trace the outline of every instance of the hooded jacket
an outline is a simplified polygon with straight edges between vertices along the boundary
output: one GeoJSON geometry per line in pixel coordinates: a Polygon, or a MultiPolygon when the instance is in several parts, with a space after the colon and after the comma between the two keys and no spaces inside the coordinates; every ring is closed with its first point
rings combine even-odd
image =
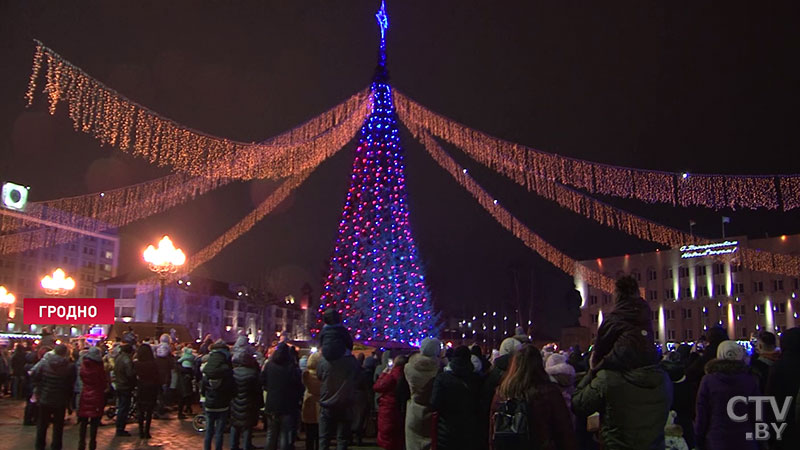
{"type": "Polygon", "coordinates": [[[318,352],[313,354],[308,358],[306,370],[302,374],[302,381],[305,388],[305,392],[303,400],[301,414],[303,423],[314,424],[318,423],[319,409],[318,405],[320,397],[321,382],[317,377],[317,370],[321,354],[318,352]]]}
{"type": "MultiPolygon", "coordinates": [[[[734,361],[722,359],[712,359],[706,366],[707,375],[703,377],[697,396],[696,405],[696,416],[694,430],[697,448],[701,450],[706,449],[735,450],[758,449],[758,443],[754,441],[745,441],[745,434],[753,431],[755,427],[752,414],[748,414],[748,419],[743,422],[734,422],[728,417],[727,408],[729,400],[735,396],[755,396],[760,395],[757,378],[749,372],[743,361],[734,361]]],[[[737,415],[751,412],[746,404],[735,404],[734,408],[737,415]]]]}
{"type": "Polygon", "coordinates": [[[435,378],[431,396],[431,408],[438,413],[436,432],[437,449],[444,450],[466,450],[482,448],[481,443],[483,422],[480,418],[479,396],[480,390],[480,377],[475,373],[473,364],[467,355],[453,357],[446,369],[435,378]]]}
{"type": "Polygon", "coordinates": [[[131,357],[129,353],[120,350],[118,354],[114,359],[114,381],[116,390],[128,392],[133,390],[136,385],[136,380],[131,357]]]}
{"type": "Polygon", "coordinates": [[[300,370],[294,363],[288,347],[285,343],[281,343],[277,347],[261,372],[261,383],[267,394],[265,410],[270,413],[283,414],[293,414],[298,410],[303,391],[300,370]]]}
{"type": "Polygon", "coordinates": [[[603,321],[598,331],[593,352],[591,357],[594,362],[595,372],[601,369],[622,370],[630,370],[655,364],[658,360],[654,339],[650,308],[644,300],[638,297],[620,295],[613,310],[603,321]]]}
{"type": "Polygon", "coordinates": [[[263,405],[263,395],[259,379],[259,373],[253,358],[253,363],[249,365],[242,365],[233,368],[233,378],[235,385],[235,393],[231,402],[231,406],[230,417],[232,426],[248,429],[253,427],[258,423],[260,415],[259,413],[263,405]]]}
{"type": "Polygon", "coordinates": [[[202,393],[205,397],[204,407],[207,411],[218,412],[228,410],[234,391],[234,383],[232,369],[229,360],[227,346],[223,343],[215,343],[211,348],[207,362],[203,368],[202,389],[202,393]]]}
{"type": "Polygon", "coordinates": [[[405,377],[409,387],[410,398],[407,403],[405,423],[405,431],[406,449],[415,450],[429,448],[431,444],[431,438],[433,427],[433,419],[430,401],[435,377],[440,369],[440,363],[438,358],[417,353],[411,356],[404,368],[405,377]]]}
{"type": "Polygon", "coordinates": [[[108,377],[105,371],[102,360],[96,361],[84,356],[81,361],[80,374],[80,378],[82,382],[82,387],[79,399],[79,406],[77,414],[80,417],[94,418],[102,416],[105,405],[105,392],[108,386],[108,377]]]}
{"type": "MultiPolygon", "coordinates": [[[[785,398],[790,397],[796,399],[800,390],[800,327],[795,327],[783,332],[780,339],[781,349],[781,358],[773,364],[768,379],[766,393],[775,397],[779,405],[783,405],[785,398]]],[[[796,410],[798,405],[795,405],[793,400],[788,417],[786,418],[787,428],[783,435],[782,440],[773,442],[773,447],[777,449],[795,449],[800,448],[800,425],[796,410]]]]}
{"type": "Polygon", "coordinates": [[[328,361],[324,356],[320,361],[317,370],[317,376],[321,383],[319,403],[321,407],[337,409],[352,407],[355,399],[356,384],[358,383],[361,372],[361,368],[355,357],[351,355],[344,356],[334,361],[328,361]]]}
{"type": "Polygon", "coordinates": [[[623,372],[608,370],[601,370],[594,376],[587,374],[580,383],[572,401],[573,410],[577,416],[587,417],[595,412],[600,412],[601,424],[600,433],[604,449],[611,450],[623,449],[630,450],[663,449],[665,445],[664,440],[664,428],[668,415],[672,394],[671,383],[666,373],[658,366],[654,365],[623,372]]]}
{"type": "Polygon", "coordinates": [[[76,366],[65,357],[52,352],[48,352],[43,355],[43,358],[32,370],[31,378],[38,393],[39,404],[57,408],[62,408],[66,407],[73,393],[73,388],[76,378],[76,366]]]}

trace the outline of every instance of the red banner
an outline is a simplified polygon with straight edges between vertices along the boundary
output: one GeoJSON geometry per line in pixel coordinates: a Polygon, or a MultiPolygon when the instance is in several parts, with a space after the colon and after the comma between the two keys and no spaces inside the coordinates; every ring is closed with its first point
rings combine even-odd
{"type": "Polygon", "coordinates": [[[23,320],[25,325],[38,324],[68,325],[81,324],[113,324],[115,319],[114,298],[25,298],[23,302],[24,307],[23,320]]]}

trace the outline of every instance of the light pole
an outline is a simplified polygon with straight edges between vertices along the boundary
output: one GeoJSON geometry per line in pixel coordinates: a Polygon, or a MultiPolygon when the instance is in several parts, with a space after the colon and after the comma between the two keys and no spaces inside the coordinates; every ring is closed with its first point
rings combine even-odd
{"type": "MultiPolygon", "coordinates": [[[[57,268],[52,275],[45,275],[41,280],[41,286],[47,295],[54,296],[66,296],[75,288],[76,284],[73,278],[66,276],[66,273],[61,268],[57,268]]],[[[57,330],[50,330],[55,334],[57,330]]]]}
{"type": "Polygon", "coordinates": [[[7,314],[3,314],[3,322],[5,323],[4,327],[3,332],[7,331],[8,325],[8,319],[13,318],[15,314],[14,311],[15,296],[12,293],[8,292],[5,286],[0,286],[0,306],[7,308],[7,314]]]}
{"type": "Polygon", "coordinates": [[[185,255],[181,249],[176,249],[169,237],[165,235],[158,243],[158,249],[151,244],[144,250],[143,255],[145,262],[147,262],[150,270],[158,274],[160,281],[159,304],[156,332],[156,337],[160,336],[163,332],[163,310],[164,288],[167,275],[176,272],[178,267],[184,264],[186,259],[185,255]]]}

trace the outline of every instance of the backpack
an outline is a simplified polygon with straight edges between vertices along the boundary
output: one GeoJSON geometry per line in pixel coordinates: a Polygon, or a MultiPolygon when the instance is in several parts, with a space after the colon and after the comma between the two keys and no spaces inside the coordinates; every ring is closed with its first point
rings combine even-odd
{"type": "Polygon", "coordinates": [[[529,427],[529,419],[528,402],[523,399],[508,399],[500,403],[497,409],[493,414],[494,422],[493,428],[494,434],[493,440],[494,448],[498,450],[525,448],[533,448],[532,445],[529,427]]]}

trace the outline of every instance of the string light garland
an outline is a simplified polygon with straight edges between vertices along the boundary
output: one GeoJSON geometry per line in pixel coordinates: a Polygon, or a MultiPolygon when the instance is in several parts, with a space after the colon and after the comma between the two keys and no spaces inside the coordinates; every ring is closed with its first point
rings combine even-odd
{"type": "Polygon", "coordinates": [[[766,175],[762,176],[734,175],[681,174],[615,166],[560,156],[496,138],[465,126],[433,112],[395,90],[394,95],[399,118],[409,127],[421,127],[462,149],[476,160],[532,191],[553,181],[594,193],[626,198],[631,198],[650,203],[662,203],[685,206],[699,206],[715,209],[759,208],[791,210],[800,206],[800,175],[766,175]]]}
{"type": "Polygon", "coordinates": [[[93,135],[101,144],[113,146],[160,166],[171,166],[174,170],[197,176],[246,179],[263,178],[282,178],[315,167],[353,137],[371,108],[367,90],[355,94],[340,104],[277,138],[260,143],[240,142],[208,135],[172,121],[130,100],[91,77],[36,40],[36,47],[29,85],[25,97],[29,106],[33,103],[39,75],[44,68],[46,82],[43,91],[47,94],[50,114],[54,114],[60,101],[66,102],[75,129],[93,135]],[[325,139],[312,139],[319,136],[325,139]]]}
{"type": "Polygon", "coordinates": [[[482,207],[501,225],[508,230],[528,247],[550,263],[569,275],[578,276],[587,283],[607,293],[615,293],[615,280],[603,274],[581,264],[554,247],[523,224],[466,173],[435,141],[429,133],[418,128],[410,128],[412,132],[420,141],[435,161],[475,198],[482,207]]]}
{"type": "MultiPolygon", "coordinates": [[[[675,248],[691,243],[700,245],[715,242],[710,239],[691,235],[680,230],[660,224],[600,201],[584,193],[553,181],[536,185],[535,193],[549,200],[554,201],[562,207],[607,227],[614,228],[641,239],[662,244],[668,247],[675,248]]],[[[747,248],[739,251],[737,262],[751,270],[771,273],[794,277],[800,274],[800,256],[783,254],[747,248]]],[[[436,144],[444,159],[448,161],[454,160],[448,153],[436,144]]],[[[417,127],[410,129],[413,134],[419,137],[424,131],[417,127]]],[[[426,144],[427,149],[436,160],[437,157],[426,144]]]]}

